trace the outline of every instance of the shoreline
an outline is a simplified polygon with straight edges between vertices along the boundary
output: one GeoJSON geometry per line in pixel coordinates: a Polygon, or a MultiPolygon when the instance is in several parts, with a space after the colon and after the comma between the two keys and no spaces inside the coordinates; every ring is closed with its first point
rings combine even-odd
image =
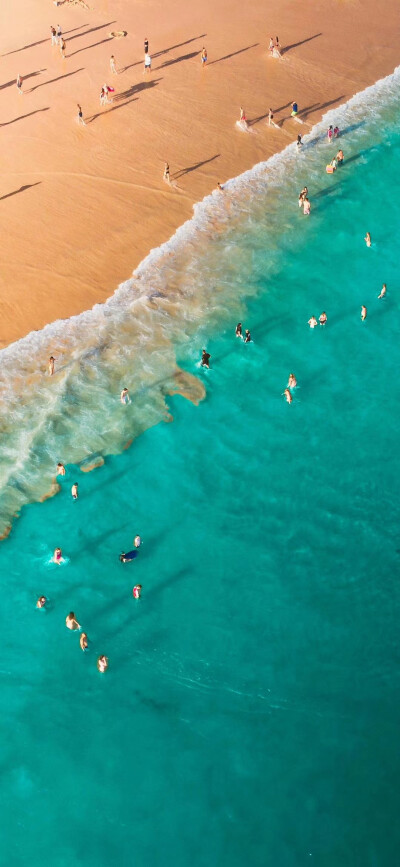
{"type": "Polygon", "coordinates": [[[9,70],[3,96],[5,114],[27,104],[30,112],[3,124],[4,140],[0,147],[6,179],[14,174],[22,183],[19,189],[5,193],[0,225],[6,254],[0,288],[3,316],[0,328],[0,346],[6,347],[33,331],[80,314],[113,297],[119,286],[193,216],[193,209],[227,176],[235,178],[283,150],[282,145],[295,141],[299,127],[288,118],[287,102],[295,97],[308,124],[316,125],[326,108],[338,106],[394,69],[396,48],[386,44],[400,11],[390,3],[383,24],[372,2],[343,7],[333,21],[326,14],[333,4],[325,0],[317,11],[295,12],[290,0],[272,14],[275,29],[284,27],[288,37],[281,61],[267,57],[268,38],[259,35],[264,12],[259,4],[246,19],[247,44],[235,49],[243,13],[234,9],[229,24],[221,31],[224,9],[207,2],[201,12],[194,12],[174,31],[157,6],[153,13],[156,22],[149,46],[156,45],[151,79],[142,81],[140,40],[131,31],[149,33],[143,11],[134,10],[135,26],[129,27],[134,15],[123,0],[115,4],[115,18],[126,23],[127,39],[111,40],[107,35],[112,24],[107,1],[95,14],[78,8],[54,10],[66,32],[67,60],[55,57],[43,23],[54,11],[40,9],[38,0],[32,0],[21,31],[27,41],[22,62],[14,45],[13,13],[8,12],[6,47],[1,61],[9,70]],[[56,99],[74,112],[76,95],[93,110],[94,75],[116,85],[117,97],[121,86],[129,85],[124,97],[101,116],[97,108],[93,128],[80,130],[63,110],[55,120],[50,117],[56,99]],[[45,99],[50,105],[35,107],[39,96],[14,93],[12,73],[17,67],[23,77],[31,58],[37,60],[32,90],[40,94],[42,86],[53,83],[54,96],[45,99]],[[107,64],[112,49],[133,66],[111,82],[107,64]],[[368,17],[368,27],[359,34],[360,45],[349,47],[349,25],[360,16],[368,17]],[[382,49],[372,66],[368,52],[369,32],[375,25],[382,49]],[[241,101],[255,135],[244,135],[235,126],[241,101]],[[167,157],[180,190],[169,189],[162,179],[163,160],[167,157]],[[271,101],[282,130],[270,130],[264,120],[271,101]],[[208,49],[209,67],[201,70],[199,54],[203,40],[208,49]],[[82,62],[77,70],[63,67],[74,52],[82,62]],[[334,71],[321,68],[321,50],[326,64],[332,51],[335,55],[334,71]],[[82,72],[86,83],[77,90],[74,77],[82,72]],[[139,129],[138,119],[127,114],[137,108],[141,112],[139,129]],[[43,30],[42,41],[27,38],[43,30]],[[89,154],[86,145],[81,136],[90,134],[89,154]],[[136,154],[132,154],[131,136],[135,137],[136,154]],[[178,122],[183,143],[175,136],[178,122]],[[316,25],[325,18],[322,34],[316,25]],[[86,62],[88,48],[95,49],[86,62]]]}

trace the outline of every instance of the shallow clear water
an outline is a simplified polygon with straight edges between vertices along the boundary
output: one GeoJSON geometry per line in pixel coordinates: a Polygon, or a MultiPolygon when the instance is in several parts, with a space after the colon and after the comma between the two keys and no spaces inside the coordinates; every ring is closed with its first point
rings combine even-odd
{"type": "MultiPolygon", "coordinates": [[[[398,414],[398,258],[400,129],[397,98],[389,87],[385,99],[341,111],[345,165],[331,178],[323,170],[331,150],[315,133],[307,149],[227,187],[225,228],[210,239],[209,228],[173,256],[160,280],[172,281],[177,313],[154,311],[165,338],[164,360],[154,360],[156,342],[142,344],[141,364],[149,379],[126,408],[118,404],[119,380],[110,375],[117,357],[124,373],[121,344],[108,367],[108,354],[121,331],[117,310],[96,314],[110,319],[103,354],[96,349],[88,363],[82,337],[75,379],[38,386],[37,406],[52,408],[38,417],[44,432],[24,451],[40,476],[40,460],[82,458],[73,436],[104,437],[104,452],[119,450],[129,436],[163,417],[165,400],[175,420],[150,427],[126,452],[107,459],[105,466],[87,475],[70,464],[59,497],[26,507],[0,551],[3,586],[3,650],[1,664],[1,851],[8,864],[101,867],[112,865],[242,865],[391,867],[398,862],[399,593],[398,414]],[[199,406],[156,390],[156,374],[169,378],[177,363],[205,385],[206,396],[199,406]],[[63,622],[72,608],[92,642],[85,656],[63,622]],[[120,565],[117,554],[130,548],[137,531],[145,541],[134,564],[120,565]],[[297,208],[297,194],[307,181],[313,210],[309,220],[297,208]],[[233,336],[238,317],[251,329],[254,343],[245,345],[233,336]],[[281,396],[291,370],[299,382],[290,407],[281,396]],[[306,320],[327,310],[328,326],[311,331],[306,320]],[[211,371],[196,367],[203,345],[212,353],[211,371]],[[109,672],[99,676],[94,661],[104,651],[110,658],[109,672]],[[67,559],[61,568],[48,562],[57,544],[67,559]],[[43,592],[50,598],[49,610],[35,610],[35,600],[43,592]],[[78,480],[81,498],[73,503],[69,487],[78,480]],[[132,586],[143,583],[142,599],[132,599],[132,586]],[[389,285],[386,299],[377,300],[382,281],[389,285]],[[369,251],[362,240],[368,229],[374,245],[369,251]],[[361,303],[368,307],[367,321],[360,322],[361,303]],[[183,286],[191,297],[185,308],[183,286]]],[[[12,491],[32,470],[23,460],[17,469],[10,441],[27,433],[11,414],[4,420],[12,491]]],[[[3,505],[13,495],[4,483],[3,505]]]]}

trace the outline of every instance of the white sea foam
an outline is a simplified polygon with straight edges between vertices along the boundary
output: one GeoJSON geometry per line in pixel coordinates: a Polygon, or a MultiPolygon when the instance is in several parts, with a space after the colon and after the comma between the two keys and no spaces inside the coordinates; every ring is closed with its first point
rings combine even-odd
{"type": "Polygon", "coordinates": [[[257,292],[257,271],[252,258],[257,247],[268,252],[268,264],[263,256],[263,280],[266,268],[273,270],[282,233],[292,230],[294,216],[291,206],[305,180],[315,187],[327,182],[320,172],[328,151],[320,149],[329,124],[337,124],[344,135],[346,152],[381,133],[394,98],[398,99],[400,66],[393,74],[351,98],[345,105],[329,111],[303,138],[304,147],[299,155],[294,141],[286,146],[281,152],[225,183],[223,192],[214,191],[195,206],[193,218],[182,225],[168,242],[151,251],[129,280],[125,281],[104,304],[96,304],[92,309],[67,320],[59,320],[0,351],[0,533],[24,503],[42,497],[49,489],[57,462],[78,463],[92,455],[119,452],[126,442],[167,416],[165,396],[174,383],[176,368],[175,346],[189,359],[193,373],[199,356],[200,341],[193,346],[193,335],[226,320],[228,309],[233,320],[240,312],[244,298],[257,292]],[[132,403],[124,408],[118,398],[123,386],[128,386],[132,403]],[[45,371],[49,355],[56,356],[56,375],[49,378],[45,371]]]}

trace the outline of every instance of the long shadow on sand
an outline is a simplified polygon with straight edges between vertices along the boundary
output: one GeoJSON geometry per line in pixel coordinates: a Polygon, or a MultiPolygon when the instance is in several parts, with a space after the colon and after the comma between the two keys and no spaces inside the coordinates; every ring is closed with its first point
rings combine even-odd
{"type": "Polygon", "coordinates": [[[113,37],[109,36],[104,39],[98,42],[82,48],[75,51],[66,55],[66,58],[70,58],[78,53],[88,50],[92,48],[108,42],[113,41],[113,37]]]}
{"type": "MultiPolygon", "coordinates": [[[[30,73],[24,76],[23,77],[23,83],[27,80],[40,74],[45,72],[46,70],[47,69],[42,69],[30,73]]],[[[13,85],[16,85],[16,78],[13,78],[13,79],[1,85],[0,86],[0,90],[1,90],[13,85]]]]}
{"type": "Polygon", "coordinates": [[[310,41],[323,35],[322,32],[320,32],[303,40],[281,48],[281,54],[283,55],[296,48],[310,41]]]}
{"type": "MultiPolygon", "coordinates": [[[[30,44],[26,45],[19,49],[14,50],[1,55],[3,57],[11,55],[37,46],[43,44],[47,42],[51,39],[51,35],[45,39],[40,40],[30,44]]],[[[63,32],[63,35],[66,36],[67,34],[72,33],[88,25],[84,24],[63,32]]],[[[92,31],[90,30],[85,32],[88,33],[92,31]]],[[[77,34],[77,36],[85,34],[77,34]]],[[[102,26],[109,26],[108,24],[102,26]]],[[[92,29],[98,29],[97,27],[92,29]]],[[[71,39],[76,37],[70,37],[71,39]]],[[[115,23],[114,21],[110,23],[115,23]]]]}
{"type": "Polygon", "coordinates": [[[200,50],[198,50],[179,57],[174,59],[167,60],[155,69],[160,69],[183,61],[192,59],[200,54],[200,50]]]}
{"type": "Polygon", "coordinates": [[[9,125],[20,120],[27,118],[38,113],[46,111],[50,109],[50,107],[46,107],[44,108],[35,110],[25,115],[20,116],[10,121],[6,122],[0,124],[0,127],[5,127],[3,126],[9,125]]]}
{"type": "Polygon", "coordinates": [[[134,98],[121,103],[120,105],[114,106],[107,110],[99,112],[85,119],[85,123],[88,124],[93,122],[100,117],[104,117],[110,113],[131,103],[138,100],[138,97],[134,97],[134,98]]]}
{"type": "Polygon", "coordinates": [[[43,86],[45,86],[76,74],[77,73],[81,71],[84,71],[84,68],[81,68],[65,74],[44,82],[31,88],[27,91],[25,92],[30,93],[43,86]]]}
{"type": "Polygon", "coordinates": [[[11,192],[0,197],[0,201],[8,198],[42,183],[43,182],[39,181],[32,184],[26,184],[22,186],[18,189],[11,192]]]}
{"type": "Polygon", "coordinates": [[[260,43],[255,43],[253,44],[248,46],[224,56],[216,60],[210,62],[206,65],[210,66],[214,64],[218,63],[231,58],[242,53],[251,49],[258,46],[259,44],[260,43]]]}
{"type": "Polygon", "coordinates": [[[152,80],[144,81],[134,85],[125,91],[114,96],[114,102],[118,102],[122,103],[123,101],[128,99],[133,96],[135,96],[142,91],[149,89],[157,85],[163,79],[161,78],[152,80]]]}
{"type": "Polygon", "coordinates": [[[176,180],[189,173],[196,170],[206,164],[211,162],[220,157],[220,154],[217,154],[212,157],[205,160],[192,165],[176,172],[172,176],[173,179],[176,180]]]}

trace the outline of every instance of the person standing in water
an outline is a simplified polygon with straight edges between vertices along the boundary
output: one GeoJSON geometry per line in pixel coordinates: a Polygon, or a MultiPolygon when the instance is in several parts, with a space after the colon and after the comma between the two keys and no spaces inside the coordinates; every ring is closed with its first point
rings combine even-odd
{"type": "Polygon", "coordinates": [[[78,499],[78,483],[74,483],[72,486],[71,490],[71,494],[73,499],[76,500],[78,499]]]}
{"type": "Polygon", "coordinates": [[[297,150],[300,151],[303,145],[302,140],[302,138],[300,134],[298,134],[297,138],[296,147],[297,145],[297,150]]]}
{"type": "Polygon", "coordinates": [[[249,329],[246,329],[245,332],[244,342],[247,343],[252,342],[251,334],[250,333],[249,329]]]}
{"type": "Polygon", "coordinates": [[[303,211],[304,215],[310,215],[311,209],[311,204],[307,196],[305,196],[303,202],[303,211]]]}
{"type": "Polygon", "coordinates": [[[312,329],[314,329],[318,324],[317,320],[315,316],[311,316],[309,320],[308,321],[309,327],[312,329]]]}
{"type": "Polygon", "coordinates": [[[50,376],[54,375],[55,369],[55,358],[52,356],[51,355],[49,359],[48,370],[49,376],[50,376]]]}
{"type": "Polygon", "coordinates": [[[53,555],[53,562],[59,565],[61,564],[62,560],[62,549],[60,548],[56,548],[53,555]]]}
{"type": "Polygon", "coordinates": [[[83,115],[82,109],[80,104],[77,104],[78,112],[77,120],[79,125],[86,126],[86,124],[84,120],[83,115]]]}
{"type": "Polygon", "coordinates": [[[140,584],[133,586],[133,591],[132,591],[134,599],[139,599],[141,595],[142,585],[140,584]]]}
{"type": "Polygon", "coordinates": [[[290,405],[293,399],[292,395],[289,389],[290,388],[285,388],[283,395],[288,403],[290,405]]]}
{"type": "Polygon", "coordinates": [[[79,643],[80,643],[81,650],[85,652],[88,648],[88,638],[86,633],[82,632],[79,643]]]}
{"type": "Polygon", "coordinates": [[[387,289],[386,283],[383,283],[382,289],[379,295],[378,294],[378,299],[385,297],[387,289]]]}
{"type": "Polygon", "coordinates": [[[371,237],[371,236],[369,232],[366,232],[366,235],[364,239],[366,243],[367,247],[371,247],[371,242],[372,244],[371,237]]]}
{"type": "Polygon", "coordinates": [[[98,672],[103,673],[107,670],[108,666],[108,658],[104,655],[98,656],[97,663],[98,672]]]}
{"type": "Polygon", "coordinates": [[[82,629],[76,618],[74,612],[71,611],[67,616],[66,619],[66,624],[67,628],[74,631],[74,630],[78,630],[82,629]]]}
{"type": "Polygon", "coordinates": [[[56,475],[66,476],[65,475],[66,473],[64,465],[60,462],[58,462],[56,469],[56,475]]]}
{"type": "Polygon", "coordinates": [[[127,405],[129,402],[129,393],[128,388],[124,387],[121,392],[120,396],[120,400],[123,405],[127,405]]]}
{"type": "Polygon", "coordinates": [[[37,601],[36,605],[37,606],[35,607],[40,609],[45,607],[47,600],[45,596],[40,596],[37,601]]]}
{"type": "Polygon", "coordinates": [[[242,323],[240,322],[239,322],[236,327],[235,332],[235,336],[243,339],[242,327],[242,323]]]}
{"type": "Polygon", "coordinates": [[[363,322],[366,318],[367,316],[367,310],[366,306],[362,305],[361,308],[361,319],[363,322]]]}
{"type": "Polygon", "coordinates": [[[292,373],[289,374],[288,382],[288,386],[286,386],[290,389],[293,389],[297,387],[297,381],[295,375],[292,373]]]}
{"type": "Polygon", "coordinates": [[[327,316],[326,312],[322,312],[320,316],[319,317],[319,321],[320,325],[324,326],[326,324],[327,320],[327,316]]]}
{"type": "Polygon", "coordinates": [[[210,364],[209,364],[211,356],[210,355],[204,348],[202,351],[202,356],[200,364],[208,369],[210,368],[210,364]]]}

